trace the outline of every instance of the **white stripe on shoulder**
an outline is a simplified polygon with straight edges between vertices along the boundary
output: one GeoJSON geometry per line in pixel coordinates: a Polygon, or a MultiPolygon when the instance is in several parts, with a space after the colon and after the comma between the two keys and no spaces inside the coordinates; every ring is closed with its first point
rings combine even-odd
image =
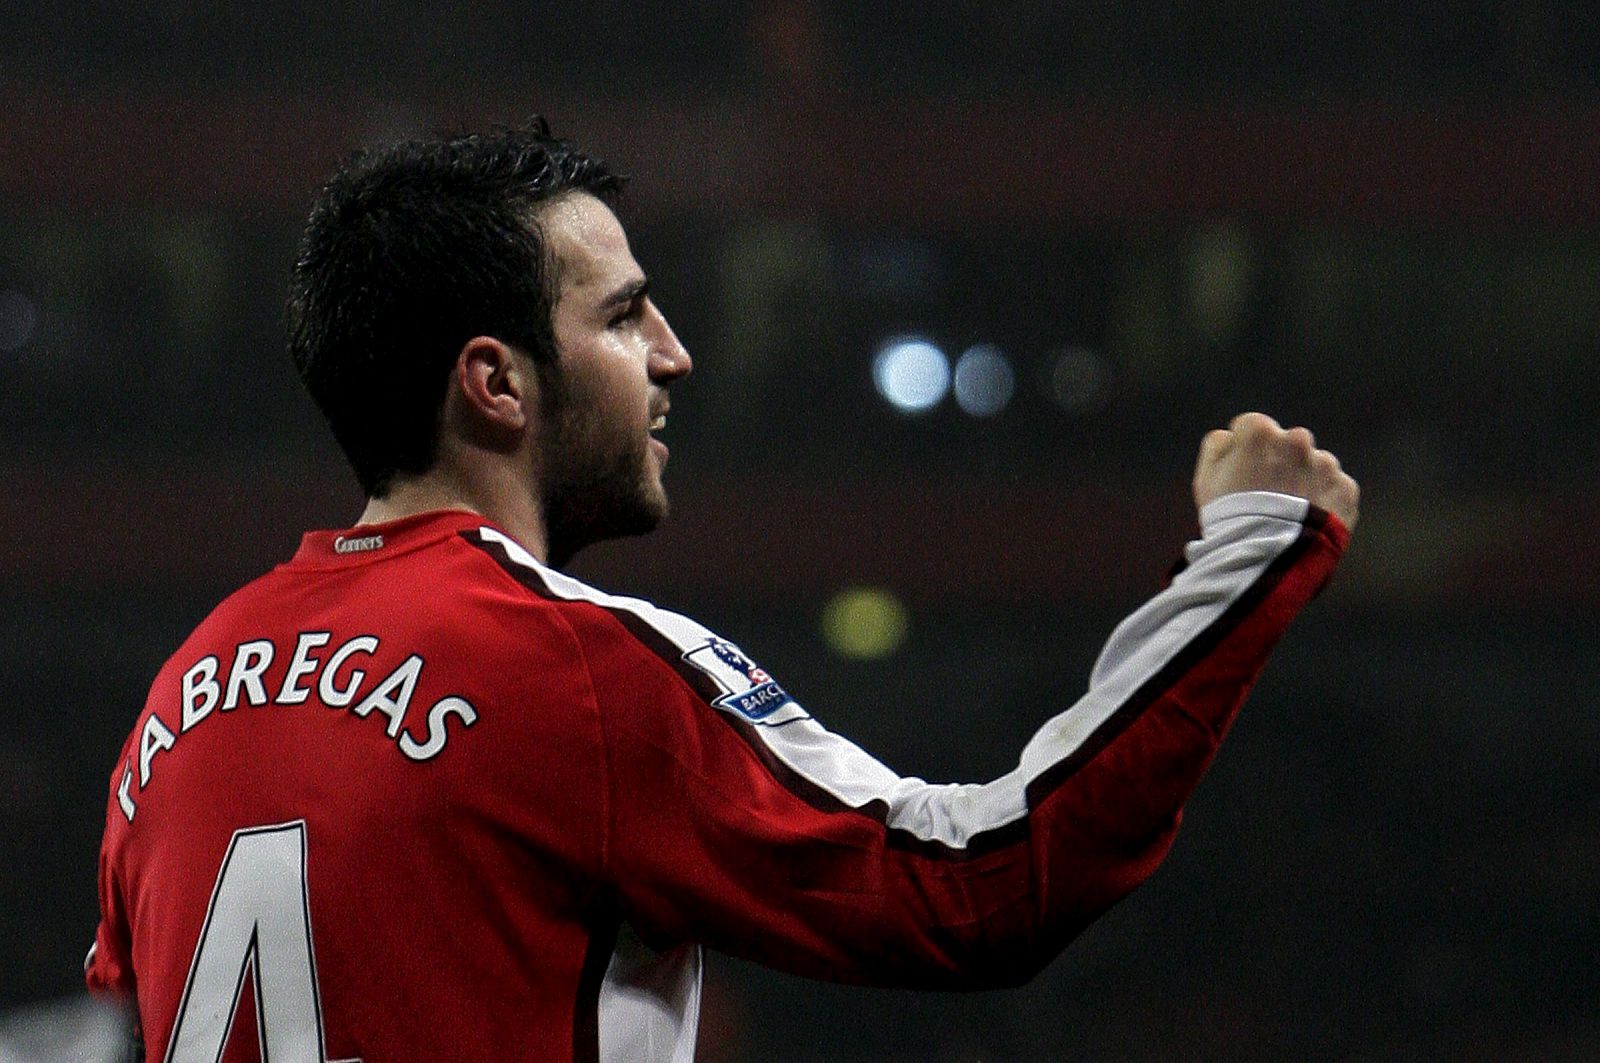
{"type": "Polygon", "coordinates": [[[567,600],[588,602],[610,610],[624,611],[636,615],[686,653],[717,637],[702,625],[687,617],[658,607],[644,599],[614,595],[600,590],[543,564],[514,540],[495,529],[485,526],[479,528],[479,534],[486,540],[500,545],[513,562],[532,571],[554,596],[567,600]]]}
{"type": "MultiPolygon", "coordinates": [[[[641,598],[612,595],[547,567],[511,539],[492,528],[482,527],[478,532],[485,540],[501,545],[512,562],[530,570],[551,595],[564,600],[591,603],[613,613],[627,613],[640,620],[677,651],[681,663],[701,672],[698,690],[716,707],[766,729],[807,719],[807,711],[736,646],[688,617],[659,607],[641,598]]],[[[659,654],[660,647],[650,647],[659,654]]]]}

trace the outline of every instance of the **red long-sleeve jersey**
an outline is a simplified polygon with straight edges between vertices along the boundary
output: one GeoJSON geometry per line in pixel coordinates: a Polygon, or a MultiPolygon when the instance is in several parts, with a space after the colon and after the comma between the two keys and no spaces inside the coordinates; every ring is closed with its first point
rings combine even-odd
{"type": "Polygon", "coordinates": [[[610,596],[540,564],[507,535],[469,512],[437,512],[388,524],[308,534],[295,558],[225,600],[164,666],[112,773],[100,867],[101,920],[86,971],[90,987],[133,1001],[148,1058],[310,1060],[692,1059],[703,945],[813,977],[897,986],[972,987],[1020,983],[1154,870],[1170,845],[1182,810],[1278,636],[1329,576],[1347,536],[1337,520],[1289,496],[1248,492],[1212,502],[1178,576],[1111,635],[1081,699],[1044,723],[1009,774],[986,784],[938,785],[898,775],[820,723],[739,649],[693,621],[638,599],[610,596]]]}

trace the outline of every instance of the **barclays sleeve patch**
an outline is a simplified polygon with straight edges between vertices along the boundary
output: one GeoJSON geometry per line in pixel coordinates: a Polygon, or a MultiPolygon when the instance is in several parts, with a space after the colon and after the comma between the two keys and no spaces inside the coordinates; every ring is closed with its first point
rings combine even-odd
{"type": "Polygon", "coordinates": [[[712,678],[725,693],[712,702],[716,706],[734,711],[752,721],[768,724],[782,723],[808,715],[771,676],[753,662],[734,644],[718,638],[711,638],[704,644],[684,653],[683,659],[712,678]]]}

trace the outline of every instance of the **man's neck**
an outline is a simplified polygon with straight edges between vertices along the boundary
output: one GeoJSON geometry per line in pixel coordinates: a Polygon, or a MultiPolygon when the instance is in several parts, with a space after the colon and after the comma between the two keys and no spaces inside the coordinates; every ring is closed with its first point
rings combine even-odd
{"type": "Polygon", "coordinates": [[[369,498],[357,526],[384,523],[424,513],[443,510],[463,510],[477,514],[501,527],[540,561],[547,560],[548,550],[543,517],[528,491],[516,490],[473,489],[443,476],[425,475],[419,477],[398,479],[384,496],[369,498]]]}

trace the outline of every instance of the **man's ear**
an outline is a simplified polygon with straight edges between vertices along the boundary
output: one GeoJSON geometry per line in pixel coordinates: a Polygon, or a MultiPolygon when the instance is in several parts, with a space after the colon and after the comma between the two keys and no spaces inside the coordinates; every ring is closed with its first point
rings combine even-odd
{"type": "Polygon", "coordinates": [[[488,336],[479,336],[468,340],[459,353],[454,368],[453,378],[455,395],[469,432],[485,432],[492,436],[521,434],[527,429],[531,410],[537,409],[537,380],[530,360],[502,341],[488,336]]]}

